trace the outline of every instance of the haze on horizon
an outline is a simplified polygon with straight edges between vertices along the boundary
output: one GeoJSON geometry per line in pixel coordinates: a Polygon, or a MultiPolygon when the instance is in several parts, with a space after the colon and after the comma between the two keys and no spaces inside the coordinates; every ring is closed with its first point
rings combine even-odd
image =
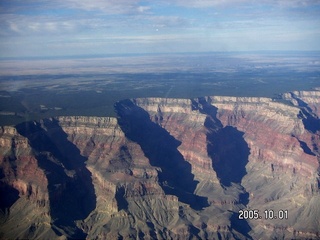
{"type": "Polygon", "coordinates": [[[107,1],[97,0],[57,0],[53,1],[43,0],[22,1],[16,0],[0,0],[0,58],[8,58],[58,56],[68,56],[106,54],[190,52],[223,51],[320,51],[320,0],[264,0],[260,1],[248,0],[231,0],[227,1],[215,0],[161,0],[157,1],[143,0],[111,0],[107,1]]]}

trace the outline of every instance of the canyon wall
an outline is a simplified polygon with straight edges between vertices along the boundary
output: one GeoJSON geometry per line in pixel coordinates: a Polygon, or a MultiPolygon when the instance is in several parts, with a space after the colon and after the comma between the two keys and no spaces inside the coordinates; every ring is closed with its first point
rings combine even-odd
{"type": "Polygon", "coordinates": [[[115,104],[118,118],[100,117],[61,117],[20,124],[14,127],[2,127],[0,134],[0,177],[1,205],[0,238],[56,238],[123,239],[257,239],[280,238],[318,239],[320,231],[319,153],[320,139],[320,90],[307,92],[294,92],[282,94],[283,100],[279,101],[267,98],[239,97],[205,97],[193,99],[171,99],[151,98],[124,100],[115,104]],[[255,219],[239,219],[239,211],[244,209],[259,210],[259,217],[255,219]],[[277,218],[264,215],[266,210],[272,211],[277,218]],[[278,215],[285,211],[288,216],[278,215]]]}

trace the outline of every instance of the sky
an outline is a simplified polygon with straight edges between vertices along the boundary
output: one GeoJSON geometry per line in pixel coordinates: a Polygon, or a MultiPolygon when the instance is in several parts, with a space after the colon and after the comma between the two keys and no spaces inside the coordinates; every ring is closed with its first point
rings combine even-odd
{"type": "Polygon", "coordinates": [[[59,56],[73,56],[115,54],[130,54],[188,52],[233,51],[320,51],[320,0],[194,0],[79,0],[0,0],[0,58],[13,58],[59,56]]]}

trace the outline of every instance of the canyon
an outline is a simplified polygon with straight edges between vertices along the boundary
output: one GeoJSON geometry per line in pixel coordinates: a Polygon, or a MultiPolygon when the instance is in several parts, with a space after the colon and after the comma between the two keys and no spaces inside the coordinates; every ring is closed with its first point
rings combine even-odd
{"type": "Polygon", "coordinates": [[[0,238],[7,239],[35,238],[56,239],[261,239],[320,239],[320,88],[309,91],[296,91],[282,94],[280,98],[211,96],[188,99],[158,98],[142,98],[121,100],[115,104],[116,117],[63,116],[21,123],[15,126],[3,126],[0,130],[0,238]],[[259,211],[259,217],[239,219],[239,213],[244,209],[259,211]],[[273,211],[276,217],[265,216],[265,211],[273,211]],[[286,218],[279,214],[284,211],[289,214],[286,218]]]}

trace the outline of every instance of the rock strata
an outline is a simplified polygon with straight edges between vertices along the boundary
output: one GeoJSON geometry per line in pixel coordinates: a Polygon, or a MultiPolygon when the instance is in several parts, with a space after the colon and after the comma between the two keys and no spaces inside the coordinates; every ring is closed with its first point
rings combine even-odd
{"type": "Polygon", "coordinates": [[[0,132],[0,187],[1,195],[0,238],[39,238],[138,239],[267,239],[274,238],[297,239],[318,239],[320,230],[320,182],[319,178],[320,140],[320,91],[283,93],[281,101],[267,98],[245,97],[221,97],[215,96],[192,99],[173,99],[151,98],[124,100],[115,105],[118,118],[69,116],[24,123],[13,127],[1,127],[0,132]],[[260,218],[239,220],[239,209],[258,210],[260,218]],[[265,210],[271,211],[277,219],[265,214],[265,210]],[[282,216],[285,211],[288,217],[282,216]]]}

